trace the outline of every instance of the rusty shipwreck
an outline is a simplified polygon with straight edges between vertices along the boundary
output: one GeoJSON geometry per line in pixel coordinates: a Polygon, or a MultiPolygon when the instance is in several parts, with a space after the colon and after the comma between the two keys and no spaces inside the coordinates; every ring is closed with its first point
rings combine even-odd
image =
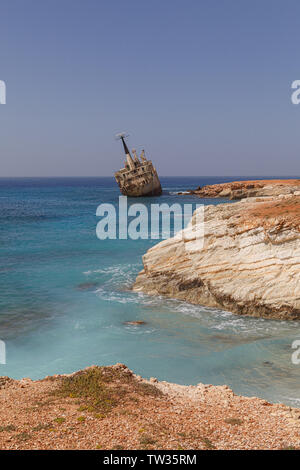
{"type": "Polygon", "coordinates": [[[131,156],[125,140],[126,135],[124,133],[116,135],[122,142],[126,158],[125,159],[125,166],[114,174],[122,194],[131,197],[159,196],[162,192],[160,181],[156,170],[151,161],[146,158],[144,150],[143,149],[139,158],[134,148],[132,151],[133,157],[131,156]]]}

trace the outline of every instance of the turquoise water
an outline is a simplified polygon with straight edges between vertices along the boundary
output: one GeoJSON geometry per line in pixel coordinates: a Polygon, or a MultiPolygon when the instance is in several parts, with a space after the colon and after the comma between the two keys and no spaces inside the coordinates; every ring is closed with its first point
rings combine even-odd
{"type": "MultiPolygon", "coordinates": [[[[158,240],[99,240],[96,236],[96,207],[103,202],[118,203],[119,191],[112,178],[62,179],[0,179],[0,339],[6,342],[7,364],[0,364],[0,374],[18,378],[27,376],[35,379],[56,373],[68,373],[93,364],[105,365],[122,362],[141,375],[184,384],[208,383],[229,385],[237,393],[296,405],[300,405],[299,380],[300,367],[291,363],[291,344],[299,335],[299,323],[238,317],[229,313],[168,299],[152,297],[131,292],[130,287],[142,266],[141,255],[158,240]],[[144,320],[146,325],[130,326],[122,322],[144,320]]],[[[147,204],[154,202],[181,203],[218,203],[223,201],[203,200],[190,196],[177,196],[177,191],[223,180],[222,178],[163,178],[163,197],[139,200],[147,204]]]]}

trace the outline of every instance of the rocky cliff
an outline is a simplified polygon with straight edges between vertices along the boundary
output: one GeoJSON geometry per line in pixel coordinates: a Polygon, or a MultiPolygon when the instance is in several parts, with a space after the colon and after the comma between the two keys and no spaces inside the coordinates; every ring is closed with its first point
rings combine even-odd
{"type": "Polygon", "coordinates": [[[194,303],[212,307],[216,307],[236,313],[271,318],[300,319],[300,195],[290,194],[274,197],[244,199],[240,202],[206,206],[204,212],[204,230],[203,249],[197,241],[197,236],[201,231],[201,224],[197,224],[195,212],[188,227],[176,236],[160,243],[149,250],[143,257],[144,269],[137,277],[133,289],[151,294],[160,294],[194,303]]]}
{"type": "Polygon", "coordinates": [[[208,185],[192,190],[180,194],[192,194],[204,198],[214,198],[216,197],[234,199],[241,199],[250,197],[273,196],[295,194],[300,195],[300,180],[294,179],[288,180],[259,180],[237,181],[219,184],[208,185]]]}

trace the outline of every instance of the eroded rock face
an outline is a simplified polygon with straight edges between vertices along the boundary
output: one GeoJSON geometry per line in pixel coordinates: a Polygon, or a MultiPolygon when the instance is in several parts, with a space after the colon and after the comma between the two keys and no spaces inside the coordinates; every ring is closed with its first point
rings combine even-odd
{"type": "Polygon", "coordinates": [[[241,199],[250,197],[273,196],[296,194],[300,191],[300,180],[295,180],[292,179],[288,180],[262,180],[242,181],[238,181],[219,184],[209,185],[182,193],[183,194],[193,194],[203,198],[214,198],[216,197],[234,199],[241,199]]]}
{"type": "Polygon", "coordinates": [[[233,204],[221,204],[217,206],[206,206],[204,212],[204,241],[202,250],[195,238],[201,230],[201,224],[197,225],[195,213],[188,227],[179,234],[152,247],[143,257],[144,269],[137,277],[133,289],[155,295],[160,294],[197,304],[224,309],[235,313],[281,319],[300,319],[300,196],[285,195],[280,197],[247,199],[233,204]]]}

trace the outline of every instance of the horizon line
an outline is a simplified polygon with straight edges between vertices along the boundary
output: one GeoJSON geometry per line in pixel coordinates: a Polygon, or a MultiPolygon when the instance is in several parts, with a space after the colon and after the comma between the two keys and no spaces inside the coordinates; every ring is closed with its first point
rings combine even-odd
{"type": "MultiPolygon", "coordinates": [[[[281,174],[275,175],[265,174],[267,175],[239,174],[235,175],[230,175],[172,175],[160,175],[160,178],[223,178],[234,178],[238,177],[257,178],[289,178],[287,179],[293,178],[295,179],[300,178],[300,175],[285,175],[281,174]]],[[[84,178],[88,179],[103,178],[110,178],[114,179],[114,176],[109,175],[105,175],[93,176],[89,175],[79,176],[80,175],[74,176],[67,175],[63,176],[62,175],[38,176],[16,176],[13,175],[9,176],[0,176],[0,180],[3,179],[7,179],[16,178],[23,179],[27,178],[34,179],[34,178],[39,179],[47,178],[51,179],[56,178],[84,178]]]]}

